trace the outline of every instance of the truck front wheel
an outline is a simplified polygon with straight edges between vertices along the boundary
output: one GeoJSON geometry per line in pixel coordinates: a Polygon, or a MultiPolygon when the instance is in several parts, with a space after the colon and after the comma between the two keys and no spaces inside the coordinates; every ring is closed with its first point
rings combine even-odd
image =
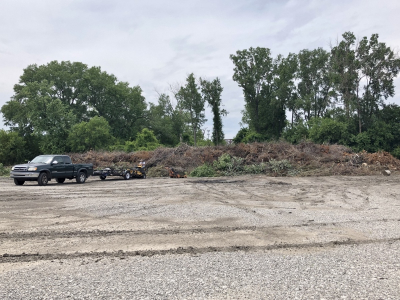
{"type": "Polygon", "coordinates": [[[14,179],[15,186],[16,185],[23,185],[25,182],[26,181],[14,179]]]}
{"type": "Polygon", "coordinates": [[[79,172],[77,177],[76,178],[76,182],[79,183],[84,183],[86,180],[86,176],[85,172],[79,172]]]}
{"type": "Polygon", "coordinates": [[[48,184],[48,176],[46,172],[42,172],[44,173],[40,173],[38,180],[38,184],[41,186],[44,186],[48,184]]]}

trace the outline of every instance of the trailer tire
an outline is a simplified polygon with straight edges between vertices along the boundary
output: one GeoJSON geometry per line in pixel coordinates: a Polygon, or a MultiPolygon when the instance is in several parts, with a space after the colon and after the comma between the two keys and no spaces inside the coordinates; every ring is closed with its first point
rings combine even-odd
{"type": "Polygon", "coordinates": [[[15,179],[14,180],[15,185],[23,185],[25,182],[26,181],[15,179]]]}
{"type": "Polygon", "coordinates": [[[127,171],[124,175],[124,179],[127,180],[129,180],[131,177],[131,175],[129,171],[127,171]]]}
{"type": "Polygon", "coordinates": [[[102,175],[99,176],[101,180],[105,180],[106,178],[106,176],[102,175]]]}
{"type": "Polygon", "coordinates": [[[64,183],[65,179],[66,178],[56,178],[57,183],[62,184],[60,183],[64,183]]]}
{"type": "Polygon", "coordinates": [[[48,174],[46,172],[42,172],[42,174],[41,172],[38,178],[38,185],[42,186],[46,186],[48,183],[48,174]]]}
{"type": "Polygon", "coordinates": [[[82,172],[79,172],[77,177],[76,178],[76,182],[81,184],[85,182],[87,177],[86,178],[86,173],[81,171],[82,172]]]}
{"type": "Polygon", "coordinates": [[[142,179],[146,179],[146,175],[147,174],[143,173],[142,179]]]}

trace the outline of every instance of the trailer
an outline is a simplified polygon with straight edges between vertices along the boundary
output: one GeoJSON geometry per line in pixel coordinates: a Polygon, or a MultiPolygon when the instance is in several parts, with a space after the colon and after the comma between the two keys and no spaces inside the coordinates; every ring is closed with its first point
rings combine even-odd
{"type": "Polygon", "coordinates": [[[118,169],[109,167],[99,170],[95,170],[93,173],[94,176],[99,176],[100,180],[104,180],[109,176],[120,176],[124,178],[126,180],[128,180],[132,178],[140,178],[145,179],[146,177],[146,173],[144,168],[140,166],[136,167],[123,169],[125,168],[122,168],[118,169]]]}

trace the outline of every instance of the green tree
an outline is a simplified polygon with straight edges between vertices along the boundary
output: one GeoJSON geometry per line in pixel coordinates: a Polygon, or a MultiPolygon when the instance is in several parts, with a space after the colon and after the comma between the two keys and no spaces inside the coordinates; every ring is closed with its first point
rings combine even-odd
{"type": "Polygon", "coordinates": [[[343,39],[340,43],[331,49],[331,56],[332,78],[335,88],[335,99],[337,103],[343,104],[347,120],[349,121],[352,116],[354,111],[356,94],[357,77],[357,69],[355,45],[356,39],[353,33],[347,32],[342,35],[343,39]]]}
{"type": "Polygon", "coordinates": [[[74,125],[71,130],[68,137],[68,143],[71,147],[71,151],[76,152],[83,152],[91,150],[103,150],[105,149],[114,142],[114,138],[111,134],[111,128],[105,118],[101,117],[93,117],[87,122],[82,122],[74,125]]]}
{"type": "MultiPolygon", "coordinates": [[[[307,121],[314,117],[324,117],[331,103],[331,97],[333,89],[333,85],[330,67],[330,53],[320,48],[313,50],[301,50],[297,56],[298,58],[298,70],[296,76],[298,81],[297,86],[297,107],[301,109],[305,120],[307,121]]],[[[294,116],[298,112],[294,110],[294,116]]],[[[300,120],[296,117],[296,121],[300,120]]]]}
{"type": "Polygon", "coordinates": [[[309,135],[310,139],[316,143],[321,143],[337,144],[348,145],[350,140],[350,135],[348,131],[347,124],[342,122],[337,121],[333,119],[327,118],[312,118],[309,122],[309,135]]]}
{"type": "Polygon", "coordinates": [[[376,114],[381,106],[383,105],[383,101],[390,97],[394,97],[394,87],[393,80],[398,75],[400,67],[400,60],[393,50],[384,43],[378,41],[378,34],[373,34],[369,40],[365,37],[359,42],[356,48],[357,80],[356,87],[357,114],[358,118],[359,132],[361,133],[363,125],[369,126],[372,121],[372,116],[376,114]]]}
{"type": "Polygon", "coordinates": [[[229,56],[235,65],[233,78],[243,90],[245,102],[245,109],[243,123],[249,124],[249,130],[255,132],[258,136],[262,135],[266,139],[278,138],[286,124],[286,119],[285,110],[286,106],[293,97],[294,81],[295,72],[297,67],[295,55],[291,54],[286,58],[280,55],[276,59],[272,59],[271,54],[269,49],[260,47],[236,52],[236,55],[229,56]]]}
{"type": "Polygon", "coordinates": [[[172,104],[169,96],[165,94],[160,94],[157,105],[150,103],[149,114],[149,127],[154,133],[161,144],[172,147],[176,146],[179,142],[184,130],[184,117],[182,113],[175,107],[172,104]]]}
{"type": "Polygon", "coordinates": [[[134,141],[135,149],[133,149],[137,151],[142,150],[149,150],[149,151],[157,149],[160,145],[156,137],[152,131],[146,128],[144,128],[139,134],[138,132],[135,142],[134,141]]]}
{"type": "Polygon", "coordinates": [[[26,147],[24,139],[20,136],[19,136],[17,132],[12,132],[1,129],[0,132],[0,164],[5,165],[10,165],[23,162],[26,158],[26,150],[25,152],[26,147]]]}
{"type": "Polygon", "coordinates": [[[178,103],[179,107],[188,112],[189,116],[189,120],[193,135],[194,145],[197,146],[197,133],[201,126],[206,121],[204,113],[205,100],[203,98],[200,93],[193,73],[187,77],[185,86],[180,88],[176,96],[178,103]]]}
{"type": "Polygon", "coordinates": [[[18,131],[21,136],[38,135],[44,135],[41,139],[41,150],[47,152],[63,152],[68,150],[65,144],[68,131],[74,124],[89,120],[95,116],[104,117],[111,127],[111,131],[114,136],[124,140],[134,138],[139,131],[144,127],[144,116],[147,105],[144,98],[141,94],[142,90],[138,86],[130,87],[126,82],[118,82],[115,76],[101,71],[100,67],[89,68],[84,64],[77,62],[61,62],[53,61],[44,66],[31,65],[26,68],[20,78],[19,83],[14,86],[14,96],[1,108],[6,126],[10,126],[12,131],[18,131]]]}
{"type": "Polygon", "coordinates": [[[221,94],[223,90],[219,78],[217,78],[212,81],[209,81],[200,79],[201,85],[201,89],[203,97],[207,102],[212,109],[213,117],[213,125],[212,138],[214,145],[219,145],[224,139],[223,127],[222,120],[222,116],[227,115],[227,111],[223,109],[221,111],[221,94]]]}
{"type": "Polygon", "coordinates": [[[271,56],[270,49],[257,47],[256,49],[251,47],[247,50],[237,51],[235,55],[229,55],[235,66],[233,78],[243,90],[245,105],[245,109],[247,118],[242,122],[249,122],[249,129],[253,130],[257,133],[262,133],[262,126],[260,120],[262,117],[262,111],[261,106],[264,99],[269,98],[273,90],[273,60],[271,56]]]}
{"type": "Polygon", "coordinates": [[[246,127],[242,127],[244,128],[241,128],[233,139],[233,142],[236,144],[238,144],[244,141],[245,138],[249,132],[249,129],[246,127]]]}

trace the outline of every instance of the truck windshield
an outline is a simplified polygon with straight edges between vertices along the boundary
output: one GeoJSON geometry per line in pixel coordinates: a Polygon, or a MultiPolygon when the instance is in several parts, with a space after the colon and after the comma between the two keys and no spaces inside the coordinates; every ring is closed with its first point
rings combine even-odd
{"type": "Polygon", "coordinates": [[[32,163],[39,163],[50,164],[50,163],[52,160],[54,156],[38,156],[34,158],[31,162],[32,163]]]}

